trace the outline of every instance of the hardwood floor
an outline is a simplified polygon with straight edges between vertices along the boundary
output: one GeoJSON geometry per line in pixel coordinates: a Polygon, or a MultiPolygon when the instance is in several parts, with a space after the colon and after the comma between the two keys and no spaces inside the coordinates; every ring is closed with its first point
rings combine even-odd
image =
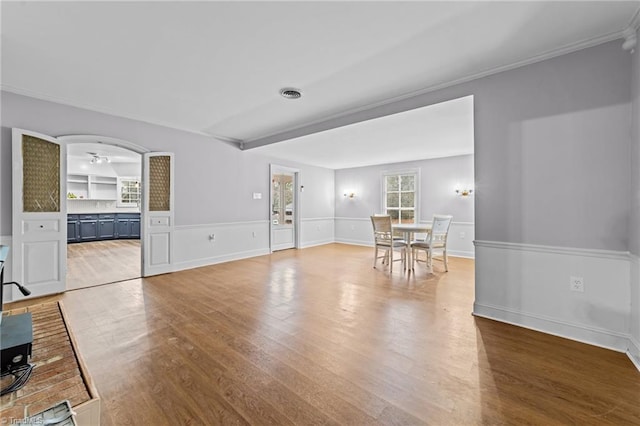
{"type": "Polygon", "coordinates": [[[428,274],[421,263],[415,274],[406,275],[398,268],[392,273],[371,267],[373,252],[372,248],[333,244],[301,250],[294,250],[175,273],[68,292],[61,296],[75,336],[102,399],[102,425],[327,424],[355,425],[586,424],[640,424],[640,374],[624,354],[472,316],[474,261],[451,257],[447,274],[437,262],[434,274],[428,274]]]}
{"type": "Polygon", "coordinates": [[[140,240],[130,239],[108,240],[67,244],[67,289],[70,290],[137,278],[141,277],[141,255],[140,240]]]}

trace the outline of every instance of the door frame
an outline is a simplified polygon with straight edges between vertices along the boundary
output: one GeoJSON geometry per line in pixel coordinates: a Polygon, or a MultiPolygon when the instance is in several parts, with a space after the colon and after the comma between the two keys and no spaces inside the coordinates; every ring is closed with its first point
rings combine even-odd
{"type": "MultiPolygon", "coordinates": [[[[95,135],[66,135],[55,138],[67,146],[71,144],[80,143],[89,143],[109,145],[123,148],[141,155],[141,167],[140,176],[141,182],[144,186],[143,165],[143,154],[151,152],[149,149],[126,140],[111,137],[95,135]]],[[[144,239],[141,234],[140,243],[141,247],[140,266],[140,277],[144,276],[144,239]]],[[[140,216],[141,225],[145,223],[146,217],[144,212],[143,197],[141,197],[140,204],[140,216]]],[[[67,170],[65,166],[64,172],[60,177],[66,184],[67,178],[67,170]]],[[[65,238],[65,251],[68,246],[65,238]]],[[[65,212],[66,210],[66,202],[65,204],[65,212]]]]}
{"type": "Polygon", "coordinates": [[[272,182],[274,174],[283,173],[288,173],[293,174],[294,200],[294,219],[293,223],[294,229],[294,249],[298,249],[300,246],[300,210],[299,191],[300,173],[299,169],[271,163],[270,165],[269,184],[269,211],[268,215],[269,231],[269,247],[270,253],[273,253],[273,243],[272,212],[273,199],[272,182]]]}

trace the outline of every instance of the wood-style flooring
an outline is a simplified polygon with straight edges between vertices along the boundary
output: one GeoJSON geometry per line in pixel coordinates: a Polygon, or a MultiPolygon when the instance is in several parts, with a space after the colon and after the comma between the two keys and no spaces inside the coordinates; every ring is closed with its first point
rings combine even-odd
{"type": "Polygon", "coordinates": [[[372,248],[335,244],[289,251],[175,273],[68,292],[61,297],[82,353],[102,399],[102,425],[165,425],[296,424],[369,425],[580,424],[607,425],[640,424],[640,374],[624,354],[472,316],[474,293],[474,261],[451,257],[447,274],[437,262],[432,275],[419,263],[415,274],[406,275],[398,266],[391,275],[383,268],[372,269],[372,248]]]}
{"type": "Polygon", "coordinates": [[[140,240],[134,239],[124,239],[120,240],[107,240],[67,244],[67,289],[70,290],[137,278],[141,277],[141,251],[140,240]]]}

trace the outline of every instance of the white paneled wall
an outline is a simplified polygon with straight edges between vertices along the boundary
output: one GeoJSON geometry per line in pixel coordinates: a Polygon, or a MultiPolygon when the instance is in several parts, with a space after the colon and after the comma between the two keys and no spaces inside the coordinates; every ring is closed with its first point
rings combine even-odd
{"type": "Polygon", "coordinates": [[[637,308],[640,307],[640,257],[633,255],[631,256],[630,267],[631,271],[630,276],[631,309],[631,321],[628,354],[631,359],[640,371],[640,309],[637,308]]]}
{"type": "MultiPolygon", "coordinates": [[[[269,241],[269,221],[264,221],[225,223],[190,226],[176,226],[175,241],[176,270],[180,270],[267,254],[270,252],[269,241]]],[[[301,219],[300,228],[300,248],[315,246],[334,242],[334,218],[311,218],[301,219]]]]}
{"type": "Polygon", "coordinates": [[[334,218],[315,218],[301,219],[300,228],[300,248],[310,247],[324,244],[333,243],[335,239],[334,228],[334,218]]]}
{"type": "Polygon", "coordinates": [[[269,221],[238,222],[188,226],[176,226],[174,247],[175,259],[175,270],[180,270],[262,255],[269,253],[269,221]]]}
{"type": "Polygon", "coordinates": [[[481,241],[476,241],[476,296],[473,314],[620,351],[625,353],[629,347],[630,291],[630,260],[627,252],[581,249],[481,241]],[[583,278],[584,292],[570,290],[570,276],[583,278]],[[492,283],[492,285],[477,286],[477,282],[492,283]]]}

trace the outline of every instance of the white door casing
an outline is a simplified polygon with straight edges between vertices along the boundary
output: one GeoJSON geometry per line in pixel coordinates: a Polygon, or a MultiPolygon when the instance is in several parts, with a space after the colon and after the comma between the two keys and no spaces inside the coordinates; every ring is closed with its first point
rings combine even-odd
{"type": "Polygon", "coordinates": [[[141,230],[143,263],[142,276],[150,276],[165,273],[172,272],[174,265],[174,231],[175,227],[174,220],[174,154],[169,152],[151,152],[143,154],[142,205],[143,210],[141,230]]]}
{"type": "MultiPolygon", "coordinates": [[[[14,128],[12,132],[12,247],[11,251],[13,280],[28,288],[31,292],[31,297],[62,292],[66,289],[66,239],[67,235],[66,212],[66,146],[53,137],[25,130],[14,128]]],[[[11,301],[25,297],[13,286],[11,301]]]]}
{"type": "Polygon", "coordinates": [[[299,231],[299,209],[298,190],[299,170],[297,169],[272,164],[270,167],[270,198],[269,207],[270,229],[270,251],[274,251],[298,247],[299,231]],[[292,180],[292,201],[289,205],[281,194],[280,206],[284,211],[285,216],[291,216],[292,221],[283,223],[281,218],[277,219],[273,212],[274,200],[274,189],[273,184],[276,176],[291,176],[292,180]]]}

